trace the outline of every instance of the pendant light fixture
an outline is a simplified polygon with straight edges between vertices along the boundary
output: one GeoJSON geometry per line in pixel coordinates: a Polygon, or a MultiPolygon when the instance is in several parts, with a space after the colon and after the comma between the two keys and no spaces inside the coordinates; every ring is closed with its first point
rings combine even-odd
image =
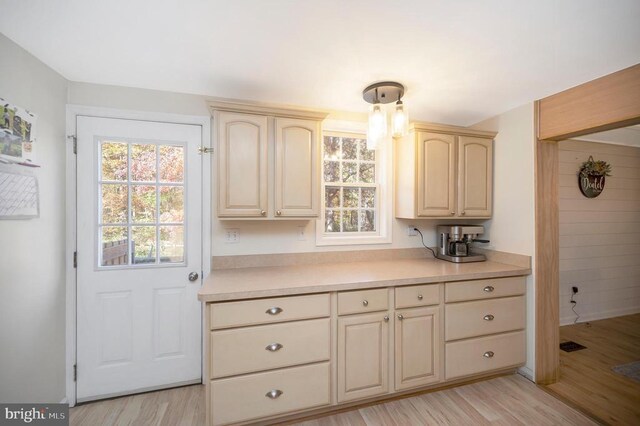
{"type": "Polygon", "coordinates": [[[407,134],[409,121],[406,109],[401,99],[404,94],[404,86],[396,82],[381,82],[372,84],[363,90],[363,96],[364,100],[373,105],[370,110],[368,123],[367,146],[368,149],[379,149],[382,143],[388,136],[387,116],[383,104],[396,103],[391,122],[392,137],[400,137],[407,134]]]}

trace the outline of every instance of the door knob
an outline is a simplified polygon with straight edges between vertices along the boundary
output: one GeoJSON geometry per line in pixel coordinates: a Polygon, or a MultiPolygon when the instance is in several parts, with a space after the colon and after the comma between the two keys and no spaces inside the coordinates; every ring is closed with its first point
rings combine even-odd
{"type": "Polygon", "coordinates": [[[200,275],[196,272],[190,272],[188,276],[189,281],[193,282],[197,280],[198,280],[199,276],[200,275]]]}

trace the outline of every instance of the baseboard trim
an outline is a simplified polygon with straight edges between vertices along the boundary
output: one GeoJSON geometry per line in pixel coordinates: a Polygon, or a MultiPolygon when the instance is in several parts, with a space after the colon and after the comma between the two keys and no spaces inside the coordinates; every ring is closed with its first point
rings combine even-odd
{"type": "MultiPolygon", "coordinates": [[[[640,313],[640,306],[631,308],[617,309],[593,313],[584,314],[580,314],[579,322],[578,320],[577,324],[586,322],[599,320],[640,313]]],[[[560,319],[560,326],[569,325],[574,324],[575,316],[572,315],[568,317],[564,317],[560,319]]]]}
{"type": "Polygon", "coordinates": [[[60,404],[67,404],[68,402],[68,400],[66,396],[60,401],[60,404]]]}

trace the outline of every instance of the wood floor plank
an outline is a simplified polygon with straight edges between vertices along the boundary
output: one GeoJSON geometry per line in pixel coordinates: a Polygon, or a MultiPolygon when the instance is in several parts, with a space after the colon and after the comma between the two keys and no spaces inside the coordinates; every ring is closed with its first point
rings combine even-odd
{"type": "Polygon", "coordinates": [[[640,314],[636,314],[602,320],[560,327],[560,341],[574,341],[587,347],[587,349],[571,352],[560,351],[560,379],[557,383],[546,386],[549,390],[583,411],[607,424],[640,424],[640,383],[614,372],[611,367],[640,360],[640,314]]]}
{"type": "MultiPolygon", "coordinates": [[[[435,391],[349,411],[298,422],[296,426],[384,426],[461,425],[594,425],[590,419],[552,396],[526,379],[518,375],[510,375],[439,391],[435,391]]],[[[145,426],[201,426],[205,424],[204,385],[190,386],[118,398],[79,405],[70,410],[70,424],[74,426],[122,426],[126,425],[145,426]]]]}

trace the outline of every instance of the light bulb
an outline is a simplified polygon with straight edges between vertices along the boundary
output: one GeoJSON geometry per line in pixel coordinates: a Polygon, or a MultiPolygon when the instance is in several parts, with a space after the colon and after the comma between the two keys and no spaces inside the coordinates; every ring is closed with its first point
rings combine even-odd
{"type": "Polygon", "coordinates": [[[387,136],[387,120],[385,112],[380,104],[374,104],[369,115],[367,141],[367,149],[373,150],[379,148],[379,142],[387,136]]]}
{"type": "Polygon", "coordinates": [[[404,107],[403,103],[399,100],[396,104],[395,111],[392,118],[392,137],[400,137],[405,136],[408,132],[408,127],[409,121],[407,112],[404,107]]]}

